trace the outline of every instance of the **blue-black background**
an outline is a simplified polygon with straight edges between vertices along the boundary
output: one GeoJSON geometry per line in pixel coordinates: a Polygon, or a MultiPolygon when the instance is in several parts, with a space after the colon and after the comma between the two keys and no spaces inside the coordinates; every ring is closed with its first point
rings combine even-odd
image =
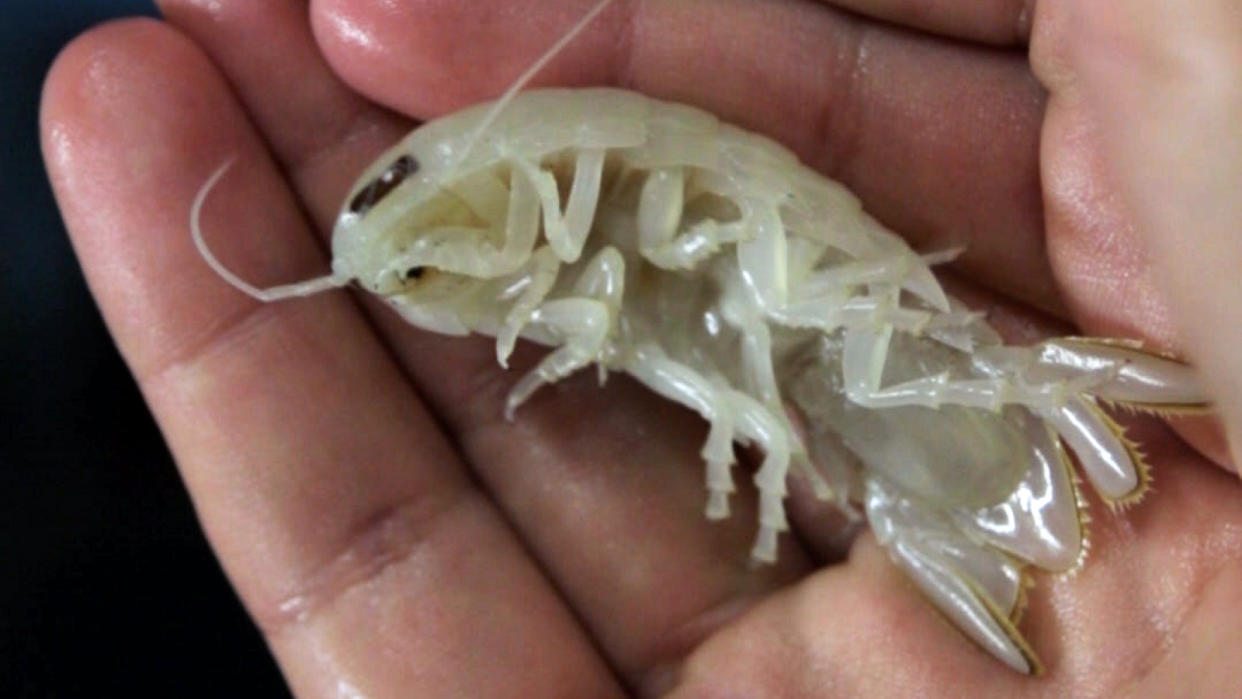
{"type": "Polygon", "coordinates": [[[156,13],[151,3],[138,0],[3,0],[0,24],[0,131],[5,149],[0,169],[0,457],[0,696],[279,696],[287,694],[275,666],[207,548],[166,449],[87,292],[50,193],[39,150],[37,115],[41,83],[57,51],[78,33],[107,18],[156,13]]]}

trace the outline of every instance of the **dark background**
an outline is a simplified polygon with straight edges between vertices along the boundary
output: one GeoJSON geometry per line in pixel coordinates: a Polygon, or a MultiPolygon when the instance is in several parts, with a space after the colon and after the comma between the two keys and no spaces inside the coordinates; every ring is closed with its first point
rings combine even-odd
{"type": "Polygon", "coordinates": [[[209,551],[164,443],[105,329],[80,273],[52,198],[39,151],[37,116],[41,82],[58,50],[78,33],[108,18],[156,13],[151,3],[138,0],[6,0],[0,4],[0,131],[5,148],[0,166],[0,464],[0,696],[280,696],[288,694],[272,660],[209,551]]]}

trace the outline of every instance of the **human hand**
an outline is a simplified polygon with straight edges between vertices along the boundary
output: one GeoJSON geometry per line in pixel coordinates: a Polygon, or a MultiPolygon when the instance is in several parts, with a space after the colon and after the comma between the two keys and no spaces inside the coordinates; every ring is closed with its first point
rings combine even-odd
{"type": "MultiPolygon", "coordinates": [[[[797,538],[786,537],[779,565],[755,571],[745,565],[755,517],[753,493],[740,489],[730,521],[703,522],[699,420],[621,379],[600,390],[587,375],[533,398],[512,424],[502,421],[504,395],[533,355],[527,350],[512,375],[496,367],[490,342],[434,337],[412,330],[374,302],[335,294],[259,307],[218,280],[195,254],[185,227],[191,201],[210,171],[232,155],[239,161],[204,213],[215,248],[242,276],[265,284],[316,276],[326,268],[311,231],[326,232],[353,174],[411,126],[405,117],[428,118],[498,93],[593,3],[589,0],[530,3],[313,2],[313,38],[303,2],[163,2],[168,23],[126,22],[98,29],[69,47],[50,75],[44,105],[44,145],[59,200],[93,291],[169,442],[217,553],[298,694],[594,696],[670,689],[713,696],[946,693],[1108,694],[1230,679],[1242,554],[1238,483],[1149,420],[1137,425],[1159,478],[1151,500],[1119,517],[1095,507],[1092,558],[1073,580],[1040,578],[1023,628],[1050,668],[1038,682],[1012,674],[947,626],[864,535],[841,563],[836,523],[803,499],[791,503],[797,538]]],[[[897,0],[853,0],[856,9],[940,32],[943,38],[916,35],[804,0],[619,3],[539,79],[540,84],[616,84],[699,106],[785,142],[810,163],[856,190],[875,214],[927,250],[968,243],[960,287],[1016,334],[1064,330],[1031,308],[1070,313],[1089,333],[1136,336],[1199,353],[1201,343],[1179,333],[1130,230],[1135,222],[1104,164],[1134,151],[1099,143],[1087,120],[1117,115],[1075,95],[1074,24],[1045,9],[1021,22],[1018,3],[945,2],[939,11],[919,16],[897,0]],[[1044,121],[1045,96],[1019,51],[1033,25],[1036,71],[1054,92],[1044,121]],[[986,49],[965,39],[986,39],[1014,49],[986,49]]]]}

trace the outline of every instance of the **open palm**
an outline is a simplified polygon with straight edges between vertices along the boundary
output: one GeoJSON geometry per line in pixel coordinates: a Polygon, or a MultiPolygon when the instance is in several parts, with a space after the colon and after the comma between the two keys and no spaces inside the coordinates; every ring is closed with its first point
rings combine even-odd
{"type": "MultiPolygon", "coordinates": [[[[523,347],[513,373],[497,368],[490,340],[438,338],[412,329],[371,299],[340,293],[259,306],[221,281],[198,258],[186,229],[191,200],[208,175],[230,156],[238,162],[203,212],[208,234],[224,262],[261,285],[315,276],[327,268],[320,243],[354,174],[414,123],[496,94],[593,4],[593,0],[436,2],[395,0],[165,0],[166,22],[127,21],[98,28],[70,45],[49,75],[43,111],[43,141],[56,192],[93,291],[177,458],[210,541],[297,693],[309,696],[598,696],[675,691],[698,696],[1101,694],[1220,681],[1217,634],[1242,622],[1242,487],[1157,422],[1135,425],[1157,471],[1157,494],[1121,516],[1095,504],[1089,565],[1074,579],[1040,578],[1023,627],[1050,670],[1035,681],[1006,670],[945,623],[864,534],[848,550],[841,521],[797,492],[791,504],[794,526],[776,566],[752,570],[746,556],[754,528],[754,494],[741,489],[732,520],[713,524],[702,519],[701,421],[620,377],[597,389],[590,371],[537,395],[510,424],[501,417],[507,388],[538,353],[523,347]]],[[[926,249],[967,243],[954,286],[1018,338],[1066,328],[1055,316],[1072,317],[1089,333],[1141,336],[1174,348],[1179,340],[1105,174],[1094,130],[1075,94],[1052,10],[1035,17],[1035,66],[1053,99],[1032,75],[1025,50],[1032,22],[1014,2],[943,3],[946,11],[905,16],[900,2],[851,2],[895,22],[884,24],[810,0],[652,0],[617,3],[541,77],[540,84],[614,84],[701,107],[788,144],[811,164],[855,189],[876,215],[926,249]]]]}

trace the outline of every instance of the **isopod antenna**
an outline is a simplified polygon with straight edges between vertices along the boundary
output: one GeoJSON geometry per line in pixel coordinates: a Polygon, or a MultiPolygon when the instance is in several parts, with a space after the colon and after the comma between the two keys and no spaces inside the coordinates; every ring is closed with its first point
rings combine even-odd
{"type": "Polygon", "coordinates": [[[201,187],[194,200],[191,212],[191,232],[196,249],[211,268],[234,288],[261,302],[268,302],[297,297],[302,297],[345,286],[350,282],[350,278],[334,273],[322,277],[266,288],[259,288],[242,279],[222,264],[211,251],[204,240],[200,221],[202,207],[217,183],[234,164],[236,158],[230,158],[215,171],[201,187]]]}
{"type": "Polygon", "coordinates": [[[562,37],[524,72],[495,102],[491,109],[485,115],[466,143],[453,165],[449,169],[450,174],[469,156],[475,146],[517,94],[523,89],[558,55],[592,23],[592,22],[614,0],[601,0],[562,37]]]}

